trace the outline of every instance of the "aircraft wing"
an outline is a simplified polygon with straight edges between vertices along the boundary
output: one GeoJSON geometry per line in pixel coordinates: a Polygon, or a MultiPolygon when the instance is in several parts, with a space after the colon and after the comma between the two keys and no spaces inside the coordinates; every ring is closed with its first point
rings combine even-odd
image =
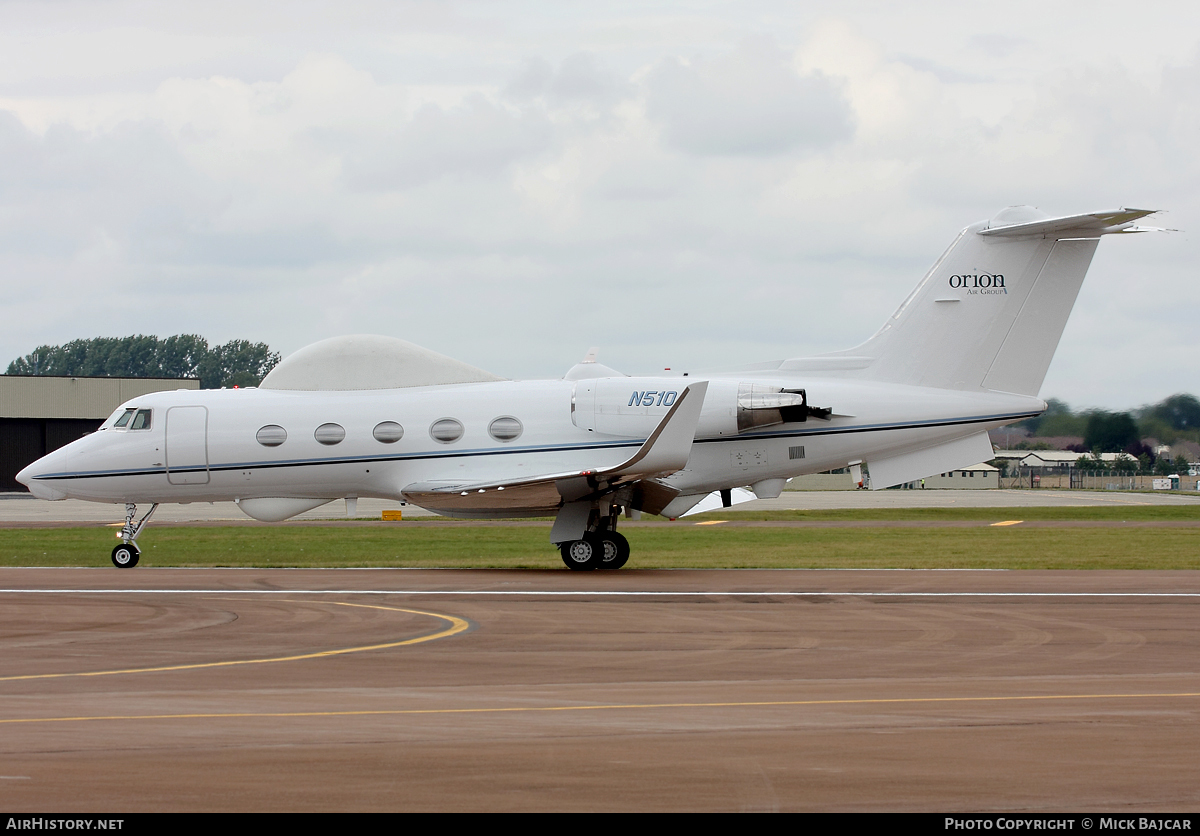
{"type": "Polygon", "coordinates": [[[674,473],[686,466],[708,386],[707,380],[688,385],[642,446],[629,459],[613,467],[559,472],[517,479],[485,482],[426,482],[410,484],[401,491],[406,500],[423,508],[458,516],[494,516],[500,513],[515,516],[554,515],[563,503],[578,500],[593,494],[609,492],[617,486],[674,473]]]}

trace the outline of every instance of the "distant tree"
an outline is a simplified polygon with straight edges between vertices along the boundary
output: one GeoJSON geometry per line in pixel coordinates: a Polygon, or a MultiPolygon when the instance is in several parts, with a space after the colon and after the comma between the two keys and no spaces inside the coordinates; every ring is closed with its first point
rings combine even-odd
{"type": "Polygon", "coordinates": [[[1026,428],[1031,434],[1035,435],[1039,434],[1042,423],[1048,418],[1063,414],[1070,415],[1071,411],[1067,403],[1058,399],[1050,398],[1046,400],[1048,405],[1046,411],[1040,415],[1016,423],[1014,426],[1026,428]]]}
{"type": "Polygon", "coordinates": [[[5,373],[11,375],[28,375],[199,378],[202,389],[256,385],[279,362],[280,356],[265,344],[236,340],[210,348],[204,337],[184,334],[161,340],[155,336],[138,335],[122,338],[79,339],[60,346],[42,345],[27,355],[11,362],[5,373]]]}
{"type": "Polygon", "coordinates": [[[280,360],[280,354],[271,351],[265,343],[252,343],[242,340],[234,340],[210,350],[198,369],[203,388],[218,388],[204,386],[204,380],[213,380],[220,381],[219,386],[256,386],[262,379],[280,360]]]}
{"type": "Polygon", "coordinates": [[[1136,470],[1138,466],[1138,460],[1127,454],[1121,454],[1112,464],[1112,470],[1119,472],[1131,472],[1136,470]]]}
{"type": "Polygon", "coordinates": [[[1177,430],[1186,430],[1200,428],[1200,400],[1189,394],[1176,394],[1165,399],[1149,408],[1148,412],[1149,416],[1157,418],[1177,430]]]}
{"type": "Polygon", "coordinates": [[[1163,443],[1173,443],[1182,438],[1192,440],[1200,440],[1200,400],[1193,395],[1180,393],[1169,397],[1158,403],[1140,408],[1137,413],[1139,429],[1143,437],[1153,438],[1163,443]]]}
{"type": "Polygon", "coordinates": [[[1149,460],[1153,458],[1152,450],[1140,440],[1125,447],[1123,452],[1135,459],[1140,459],[1144,456],[1149,460]]]}
{"type": "Polygon", "coordinates": [[[1094,453],[1123,451],[1128,446],[1139,443],[1138,427],[1130,413],[1112,413],[1104,411],[1096,411],[1089,414],[1083,441],[1094,453]]]}
{"type": "Polygon", "coordinates": [[[1176,456],[1173,463],[1174,471],[1179,474],[1186,474],[1189,467],[1189,463],[1186,457],[1183,454],[1176,456]]]}

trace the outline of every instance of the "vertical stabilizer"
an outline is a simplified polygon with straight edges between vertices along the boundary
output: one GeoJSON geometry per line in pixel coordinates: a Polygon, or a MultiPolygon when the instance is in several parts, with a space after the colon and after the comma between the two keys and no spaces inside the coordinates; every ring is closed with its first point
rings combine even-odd
{"type": "Polygon", "coordinates": [[[1132,224],[1153,211],[1128,209],[1053,219],[1029,207],[1010,207],[988,222],[977,223],[964,230],[887,322],[869,341],[851,350],[804,360],[785,361],[782,368],[817,369],[842,357],[853,376],[875,380],[960,390],[989,389],[1027,395],[1037,395],[1102,234],[1143,231],[1132,224]]]}

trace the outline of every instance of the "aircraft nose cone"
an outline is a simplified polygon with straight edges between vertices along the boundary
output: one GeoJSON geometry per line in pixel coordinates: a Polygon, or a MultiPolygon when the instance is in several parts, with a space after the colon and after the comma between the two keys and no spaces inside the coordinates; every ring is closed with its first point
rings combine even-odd
{"type": "Polygon", "coordinates": [[[38,475],[45,471],[39,466],[42,460],[40,459],[21,470],[16,476],[17,481],[29,488],[31,494],[38,498],[49,500],[60,500],[66,498],[66,494],[37,479],[38,475]]]}
{"type": "Polygon", "coordinates": [[[17,473],[16,477],[15,477],[18,482],[28,487],[36,472],[35,466],[36,462],[27,466],[17,473]]]}

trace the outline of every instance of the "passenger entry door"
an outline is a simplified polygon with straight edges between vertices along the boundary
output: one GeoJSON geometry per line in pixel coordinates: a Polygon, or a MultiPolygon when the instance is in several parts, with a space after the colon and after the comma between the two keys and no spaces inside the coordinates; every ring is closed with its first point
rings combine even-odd
{"type": "Polygon", "coordinates": [[[207,452],[207,408],[203,406],[183,406],[168,408],[166,416],[166,467],[169,484],[178,485],[209,483],[209,466],[207,452]]]}

